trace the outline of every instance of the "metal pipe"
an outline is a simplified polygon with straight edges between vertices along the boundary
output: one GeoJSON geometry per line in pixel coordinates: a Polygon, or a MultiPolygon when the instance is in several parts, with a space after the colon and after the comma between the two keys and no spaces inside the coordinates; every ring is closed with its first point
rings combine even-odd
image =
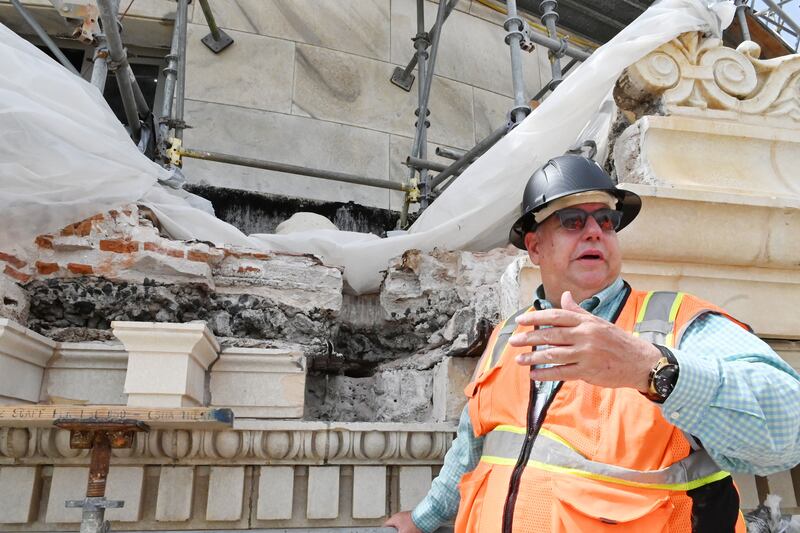
{"type": "Polygon", "coordinates": [[[317,169],[282,163],[215,152],[204,151],[182,148],[178,151],[181,156],[209,161],[231,164],[253,168],[276,171],[356,184],[395,190],[405,191],[409,188],[401,183],[339,172],[317,169]]]}
{"type": "Polygon", "coordinates": [[[404,164],[407,166],[418,169],[426,169],[435,171],[440,172],[444,170],[448,165],[441,163],[427,160],[411,156],[409,156],[406,160],[404,164]]]}
{"type": "Polygon", "coordinates": [[[13,5],[25,21],[43,42],[61,64],[76,76],[81,76],[77,70],[36,20],[20,2],[19,0],[11,0],[13,5]]]}
{"type": "Polygon", "coordinates": [[[785,11],[772,0],[763,0],[773,11],[780,15],[784,22],[790,26],[795,32],[800,33],[800,26],[785,11]]]}
{"type": "Polygon", "coordinates": [[[110,57],[112,61],[107,67],[115,73],[126,117],[134,139],[138,140],[140,134],[141,126],[137,110],[137,105],[132,81],[128,72],[130,68],[119,31],[116,10],[112,4],[112,0],[96,0],[100,13],[100,17],[109,47],[110,57]]]}
{"type": "Polygon", "coordinates": [[[188,13],[188,0],[178,0],[178,7],[173,29],[170,51],[165,57],[167,65],[163,70],[164,75],[161,108],[158,124],[158,145],[163,148],[168,136],[172,114],[173,105],[178,67],[179,41],[181,21],[185,19],[188,13]]]}
{"type": "Polygon", "coordinates": [[[436,155],[450,159],[455,160],[460,159],[466,152],[466,151],[450,148],[441,147],[437,147],[435,150],[436,155]]]}
{"type": "Polygon", "coordinates": [[[92,72],[90,82],[93,85],[98,88],[101,94],[104,92],[108,70],[107,65],[108,49],[103,35],[97,35],[98,44],[93,55],[92,72]]]}
{"type": "Polygon", "coordinates": [[[185,90],[186,72],[187,25],[188,21],[188,0],[179,0],[179,8],[183,11],[178,28],[178,63],[175,93],[174,121],[175,137],[182,140],[183,139],[185,90]]]}
{"type": "MultiPolygon", "coordinates": [[[[531,99],[538,102],[548,91],[554,90],[558,84],[553,85],[553,80],[547,84],[531,99]]],[[[574,58],[573,57],[561,71],[561,75],[562,79],[565,74],[576,64],[577,64],[578,60],[574,58]]]]}
{"type": "Polygon", "coordinates": [[[215,41],[220,41],[220,35],[219,30],[217,25],[212,11],[208,3],[208,0],[199,0],[205,18],[212,36],[215,41]]]}
{"type": "Polygon", "coordinates": [[[517,10],[516,0],[507,0],[507,11],[508,17],[504,23],[504,27],[508,33],[505,40],[510,49],[513,91],[514,95],[514,107],[511,112],[511,118],[514,123],[518,124],[530,113],[530,109],[525,93],[524,79],[522,69],[521,48],[521,44],[523,40],[524,22],[518,15],[517,10]]]}
{"type": "Polygon", "coordinates": [[[746,16],[747,0],[735,0],[737,18],[741,29],[743,41],[750,41],[751,37],[748,25],[746,16]]]}
{"type": "Polygon", "coordinates": [[[127,71],[132,83],[134,97],[140,118],[145,119],[148,115],[150,111],[149,106],[139,86],[134,73],[129,64],[127,71]]]}
{"type": "MultiPolygon", "coordinates": [[[[543,0],[540,4],[540,8],[543,13],[541,19],[545,24],[550,38],[558,40],[558,36],[556,26],[559,16],[556,10],[557,4],[557,0],[543,0]]],[[[551,51],[549,58],[551,65],[551,73],[552,79],[551,84],[554,88],[562,81],[560,58],[559,52],[555,51],[551,51]]]]}
{"type": "Polygon", "coordinates": [[[456,160],[434,178],[431,184],[431,190],[440,185],[443,181],[457,173],[464,167],[470,164],[476,159],[490,148],[509,131],[509,125],[505,124],[498,128],[468,151],[458,160],[456,160]]]}
{"type": "MultiPolygon", "coordinates": [[[[446,4],[443,0],[439,2],[437,11],[436,26],[440,29],[432,38],[430,57],[427,60],[424,79],[420,76],[421,99],[419,109],[419,115],[425,119],[421,121],[418,120],[417,130],[420,134],[420,140],[418,152],[419,158],[423,160],[427,160],[427,128],[431,125],[427,118],[429,114],[428,107],[435,65],[441,34],[442,34],[446,4]]],[[[421,202],[421,208],[424,209],[429,205],[431,189],[429,185],[429,179],[428,168],[420,168],[421,202]]],[[[422,62],[419,67],[422,69],[422,62]]]]}
{"type": "MultiPolygon", "coordinates": [[[[544,46],[553,51],[557,51],[562,49],[562,41],[551,38],[540,34],[536,32],[530,32],[529,35],[530,40],[539,45],[544,46]]],[[[563,48],[566,56],[577,59],[581,61],[588,59],[590,53],[568,44],[563,48]]]]}
{"type": "MultiPolygon", "coordinates": [[[[407,79],[417,64],[418,60],[416,53],[411,59],[403,71],[401,77],[407,79]]],[[[444,17],[444,20],[446,20],[460,0],[450,0],[447,4],[444,17]]],[[[434,24],[428,32],[431,39],[434,39],[439,31],[438,18],[436,23],[434,24]]]]}

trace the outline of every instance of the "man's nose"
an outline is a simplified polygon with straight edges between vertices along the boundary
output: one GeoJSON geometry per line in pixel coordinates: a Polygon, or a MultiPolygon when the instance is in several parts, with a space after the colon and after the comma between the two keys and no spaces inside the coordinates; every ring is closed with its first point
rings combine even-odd
{"type": "Polygon", "coordinates": [[[583,237],[587,239],[599,239],[602,235],[603,232],[596,220],[591,216],[587,216],[585,226],[583,232],[583,237]]]}

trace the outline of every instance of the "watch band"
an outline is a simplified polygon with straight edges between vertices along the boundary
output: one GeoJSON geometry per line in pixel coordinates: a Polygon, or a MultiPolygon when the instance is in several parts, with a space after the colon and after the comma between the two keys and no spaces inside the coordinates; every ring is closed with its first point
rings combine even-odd
{"type": "Polygon", "coordinates": [[[670,364],[677,365],[678,362],[673,352],[666,347],[655,343],[652,343],[661,353],[663,357],[664,357],[668,360],[670,364]]]}

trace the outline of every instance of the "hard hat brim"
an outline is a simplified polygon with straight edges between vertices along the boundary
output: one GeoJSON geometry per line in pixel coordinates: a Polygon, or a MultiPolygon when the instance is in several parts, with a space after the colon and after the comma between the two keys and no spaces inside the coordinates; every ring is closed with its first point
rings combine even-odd
{"type": "Polygon", "coordinates": [[[582,192],[586,192],[592,190],[598,190],[610,193],[618,199],[617,209],[622,212],[622,216],[620,224],[617,231],[621,230],[631,223],[636,217],[640,211],[641,207],[641,199],[638,194],[628,190],[615,188],[603,189],[588,188],[584,190],[573,190],[568,193],[551,198],[548,202],[538,207],[535,211],[531,211],[518,218],[516,222],[512,225],[509,235],[509,242],[520,249],[525,250],[524,239],[525,233],[535,230],[538,225],[534,219],[534,213],[544,208],[555,200],[582,192]]]}

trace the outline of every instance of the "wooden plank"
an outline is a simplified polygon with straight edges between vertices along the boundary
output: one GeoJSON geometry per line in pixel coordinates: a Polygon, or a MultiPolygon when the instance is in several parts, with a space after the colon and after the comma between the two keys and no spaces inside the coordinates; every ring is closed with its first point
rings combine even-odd
{"type": "Polygon", "coordinates": [[[77,420],[100,419],[128,419],[142,421],[152,428],[193,429],[223,429],[233,427],[233,414],[230,409],[206,408],[202,407],[192,408],[158,408],[114,406],[70,405],[35,405],[0,406],[0,427],[50,427],[56,420],[63,419],[77,420]]]}

